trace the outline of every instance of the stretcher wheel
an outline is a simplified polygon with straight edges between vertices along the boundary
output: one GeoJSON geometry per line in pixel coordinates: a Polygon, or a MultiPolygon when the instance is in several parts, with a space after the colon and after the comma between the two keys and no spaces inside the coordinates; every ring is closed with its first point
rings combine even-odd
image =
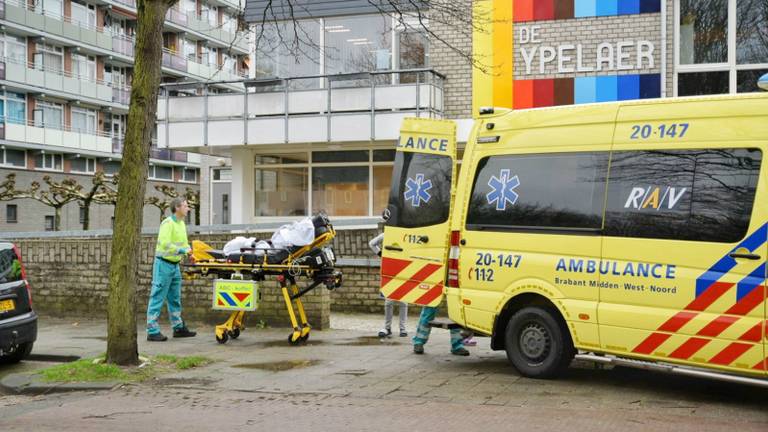
{"type": "Polygon", "coordinates": [[[303,343],[305,343],[309,338],[310,334],[308,333],[299,338],[299,341],[303,343]]]}
{"type": "Polygon", "coordinates": [[[225,331],[220,338],[217,334],[216,337],[216,341],[220,344],[226,344],[229,338],[228,334],[225,331]]]}
{"type": "Polygon", "coordinates": [[[229,337],[234,340],[235,339],[237,339],[240,335],[240,329],[238,328],[236,328],[229,332],[229,337]]]}
{"type": "Polygon", "coordinates": [[[293,333],[291,333],[290,335],[289,333],[288,340],[289,344],[293,345],[297,345],[301,343],[303,340],[300,336],[297,340],[293,340],[293,333]]]}

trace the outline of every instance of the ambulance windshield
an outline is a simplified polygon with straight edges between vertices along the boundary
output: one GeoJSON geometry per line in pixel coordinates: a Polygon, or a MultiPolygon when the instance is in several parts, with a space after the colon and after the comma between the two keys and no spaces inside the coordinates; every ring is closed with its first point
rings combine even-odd
{"type": "Polygon", "coordinates": [[[449,215],[452,174],[452,160],[449,156],[398,151],[396,155],[388,207],[390,215],[386,225],[407,228],[419,227],[439,224],[445,222],[449,215]]]}

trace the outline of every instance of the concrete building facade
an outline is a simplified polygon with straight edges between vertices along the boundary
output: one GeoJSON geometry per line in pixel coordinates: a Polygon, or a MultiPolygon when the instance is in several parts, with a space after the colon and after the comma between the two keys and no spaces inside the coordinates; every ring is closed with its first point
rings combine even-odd
{"type": "MultiPolygon", "coordinates": [[[[26,188],[33,180],[41,183],[44,174],[59,179],[70,176],[87,188],[95,171],[104,171],[109,177],[119,172],[133,72],[136,5],[134,0],[83,1],[79,0],[5,0],[0,3],[0,174],[17,173],[17,187],[26,188]]],[[[182,0],[167,13],[163,36],[163,82],[187,81],[232,80],[248,76],[248,38],[238,31],[237,19],[243,7],[235,0],[182,0]]],[[[150,158],[148,194],[156,194],[152,184],[165,183],[183,192],[187,187],[199,189],[201,155],[160,147],[154,142],[150,158]]],[[[30,231],[50,229],[51,208],[28,198],[0,203],[0,231],[30,231]]],[[[71,202],[63,209],[61,229],[76,230],[82,228],[79,206],[71,202]]],[[[91,228],[110,228],[113,211],[110,206],[91,209],[91,228]]],[[[147,207],[144,225],[157,226],[160,218],[150,216],[157,210],[147,207]]],[[[211,87],[211,92],[225,92],[239,88],[233,84],[211,87]]]]}

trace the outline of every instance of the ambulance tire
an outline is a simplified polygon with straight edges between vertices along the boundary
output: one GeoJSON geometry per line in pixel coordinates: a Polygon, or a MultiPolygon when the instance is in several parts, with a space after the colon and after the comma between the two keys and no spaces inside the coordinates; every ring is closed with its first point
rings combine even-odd
{"type": "Polygon", "coordinates": [[[508,360],[522,375],[531,378],[553,378],[565,370],[569,365],[575,353],[570,334],[565,326],[557,317],[557,311],[547,308],[533,306],[524,308],[514,314],[508,322],[505,334],[505,343],[508,360]]]}

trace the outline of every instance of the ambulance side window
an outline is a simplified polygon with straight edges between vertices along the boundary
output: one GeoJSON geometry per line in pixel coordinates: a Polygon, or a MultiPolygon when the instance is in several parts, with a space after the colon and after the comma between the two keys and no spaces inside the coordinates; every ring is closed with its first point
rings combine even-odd
{"type": "Polygon", "coordinates": [[[571,233],[599,233],[602,223],[608,156],[608,152],[588,153],[514,155],[502,155],[486,157],[479,162],[474,181],[467,219],[467,228],[471,230],[531,230],[545,232],[567,231],[571,233]]]}
{"type": "Polygon", "coordinates": [[[704,150],[659,150],[614,152],[612,156],[605,224],[605,235],[623,237],[667,239],[733,243],[744,237],[749,225],[761,160],[761,151],[753,149],[708,149],[704,150]]]}
{"type": "Polygon", "coordinates": [[[452,159],[448,156],[398,151],[395,158],[388,208],[390,216],[386,225],[407,228],[435,225],[445,222],[448,218],[450,207],[450,197],[452,182],[452,159]]]}

